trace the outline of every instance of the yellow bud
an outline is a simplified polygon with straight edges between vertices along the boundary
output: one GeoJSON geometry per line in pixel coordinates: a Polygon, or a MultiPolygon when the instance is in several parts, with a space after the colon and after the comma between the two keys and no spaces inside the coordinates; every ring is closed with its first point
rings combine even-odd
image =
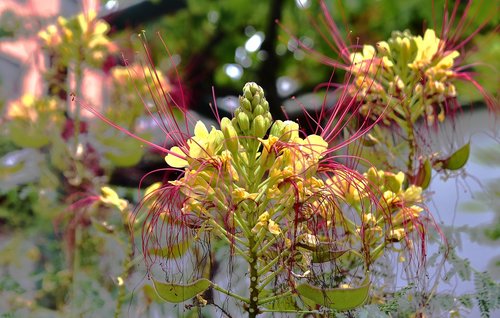
{"type": "Polygon", "coordinates": [[[375,217],[372,213],[367,213],[362,215],[363,222],[367,225],[373,226],[374,225],[378,222],[377,221],[375,217]]]}
{"type": "Polygon", "coordinates": [[[221,129],[225,139],[225,144],[227,149],[233,154],[239,153],[238,152],[239,148],[239,144],[238,135],[230,120],[228,118],[224,117],[221,121],[221,129]]]}
{"type": "Polygon", "coordinates": [[[242,97],[240,97],[240,107],[247,111],[251,112],[252,111],[252,107],[250,102],[249,99],[242,97]]]}
{"type": "Polygon", "coordinates": [[[381,41],[376,44],[376,45],[379,51],[384,53],[385,54],[390,54],[391,52],[391,50],[388,43],[385,41],[381,41]]]}
{"type": "Polygon", "coordinates": [[[259,105],[261,101],[261,97],[258,95],[254,95],[256,96],[253,96],[251,103],[252,107],[254,108],[258,105],[259,105]]]}
{"type": "Polygon", "coordinates": [[[261,115],[257,115],[259,116],[255,117],[252,123],[253,136],[255,136],[259,138],[263,138],[266,133],[268,128],[266,125],[266,122],[263,116],[261,115]]]}
{"type": "Polygon", "coordinates": [[[250,126],[250,122],[248,116],[243,112],[239,112],[236,119],[237,119],[238,125],[242,132],[246,132],[249,130],[250,126]]]}
{"type": "Polygon", "coordinates": [[[284,124],[283,121],[279,120],[276,120],[273,124],[271,128],[270,133],[271,136],[275,136],[279,138],[281,135],[284,124]]]}
{"type": "Polygon", "coordinates": [[[285,141],[285,142],[292,141],[299,137],[299,125],[295,122],[288,120],[287,120],[283,122],[283,128],[280,136],[280,140],[285,141]]]}
{"type": "Polygon", "coordinates": [[[263,106],[259,105],[255,106],[255,107],[253,111],[253,115],[256,116],[260,115],[264,115],[266,111],[265,110],[263,106]]]}

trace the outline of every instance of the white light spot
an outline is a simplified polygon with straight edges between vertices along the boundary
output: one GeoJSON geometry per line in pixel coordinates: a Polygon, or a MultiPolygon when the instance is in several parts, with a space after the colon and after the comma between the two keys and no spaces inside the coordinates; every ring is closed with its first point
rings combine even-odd
{"type": "Polygon", "coordinates": [[[250,67],[252,64],[252,60],[249,56],[247,51],[242,47],[238,47],[235,52],[235,61],[239,64],[246,68],[250,67]]]}
{"type": "Polygon", "coordinates": [[[78,157],[82,157],[82,156],[84,152],[84,147],[82,143],[78,143],[75,155],[78,157]]]}
{"type": "Polygon", "coordinates": [[[312,48],[314,44],[314,43],[313,39],[309,37],[304,36],[300,38],[300,41],[303,46],[308,48],[312,48]]]}
{"type": "Polygon", "coordinates": [[[311,1],[309,0],[295,0],[297,7],[301,8],[299,9],[304,9],[308,8],[311,4],[311,1]]]}
{"type": "Polygon", "coordinates": [[[298,83],[293,78],[285,76],[284,76],[277,78],[277,89],[278,93],[281,97],[285,97],[289,96],[295,92],[298,88],[298,83]]]}
{"type": "Polygon", "coordinates": [[[241,65],[237,64],[225,64],[223,68],[225,73],[231,78],[235,80],[237,80],[241,78],[243,74],[243,69],[241,65]]]}
{"type": "Polygon", "coordinates": [[[117,0],[108,0],[105,5],[105,9],[108,10],[116,10],[118,8],[119,4],[117,0]]]}
{"type": "Polygon", "coordinates": [[[220,109],[227,111],[227,112],[232,113],[239,107],[239,101],[238,97],[234,96],[225,96],[227,97],[219,98],[217,100],[217,104],[220,109]]]}
{"type": "Polygon", "coordinates": [[[245,49],[249,52],[255,52],[259,49],[262,44],[262,43],[264,40],[264,33],[262,32],[257,32],[248,39],[245,44],[245,49]]]}

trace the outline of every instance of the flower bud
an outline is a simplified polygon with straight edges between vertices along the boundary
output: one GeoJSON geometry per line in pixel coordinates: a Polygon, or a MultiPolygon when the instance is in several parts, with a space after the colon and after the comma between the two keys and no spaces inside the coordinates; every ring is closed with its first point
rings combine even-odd
{"type": "Polygon", "coordinates": [[[252,108],[254,108],[258,106],[260,104],[261,100],[261,96],[257,95],[256,95],[254,96],[253,97],[251,103],[252,104],[252,108]]]}
{"type": "Polygon", "coordinates": [[[264,98],[261,103],[262,106],[265,112],[268,112],[269,110],[269,105],[268,101],[264,98]]]}
{"type": "Polygon", "coordinates": [[[260,138],[264,137],[269,127],[270,126],[265,124],[267,124],[265,118],[261,115],[257,115],[259,116],[255,117],[252,124],[253,136],[260,138]]]}
{"type": "Polygon", "coordinates": [[[280,140],[287,142],[295,139],[298,137],[299,125],[295,122],[287,120],[282,124],[284,124],[282,132],[282,135],[280,136],[280,140]]]}
{"type": "Polygon", "coordinates": [[[283,126],[284,128],[284,124],[283,121],[279,120],[276,120],[273,124],[270,131],[270,135],[277,137],[281,137],[283,126]]]}
{"type": "Polygon", "coordinates": [[[233,154],[237,153],[239,149],[239,144],[238,135],[230,120],[228,118],[224,117],[221,121],[221,129],[224,135],[226,147],[229,151],[233,154]]]}
{"type": "Polygon", "coordinates": [[[260,115],[264,115],[266,111],[265,110],[263,106],[259,105],[257,105],[254,109],[253,111],[253,115],[256,116],[260,115]]]}
{"type": "Polygon", "coordinates": [[[250,100],[242,96],[240,96],[240,107],[247,111],[252,112],[252,106],[250,100]]]}
{"type": "Polygon", "coordinates": [[[243,89],[243,94],[244,98],[248,99],[248,100],[252,99],[253,95],[249,87],[248,88],[246,84],[245,87],[243,89]]]}
{"type": "Polygon", "coordinates": [[[236,118],[241,132],[245,132],[249,130],[250,126],[250,122],[248,117],[246,113],[244,112],[239,112],[236,118]]]}
{"type": "Polygon", "coordinates": [[[251,82],[246,85],[249,85],[251,91],[253,95],[257,94],[258,93],[261,95],[263,95],[263,91],[261,87],[254,82],[251,82]]]}

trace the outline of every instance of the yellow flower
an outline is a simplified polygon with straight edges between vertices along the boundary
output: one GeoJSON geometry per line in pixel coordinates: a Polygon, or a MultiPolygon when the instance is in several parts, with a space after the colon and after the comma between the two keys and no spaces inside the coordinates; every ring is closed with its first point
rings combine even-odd
{"type": "Polygon", "coordinates": [[[422,200],[422,188],[414,185],[411,185],[402,193],[401,198],[406,202],[421,202],[422,200]]]}
{"type": "Polygon", "coordinates": [[[188,150],[184,150],[177,146],[172,147],[169,154],[165,157],[165,161],[171,166],[177,168],[183,168],[189,166],[189,159],[193,159],[210,158],[218,154],[218,152],[222,149],[224,137],[223,136],[222,131],[218,130],[213,127],[209,134],[205,125],[202,121],[198,121],[195,126],[194,131],[194,136],[187,140],[188,150]]]}
{"type": "Polygon", "coordinates": [[[268,229],[270,233],[274,235],[278,235],[281,234],[281,230],[278,224],[272,220],[269,220],[268,223],[268,229]]]}
{"type": "Polygon", "coordinates": [[[129,203],[125,200],[120,198],[116,192],[112,189],[109,187],[102,187],[101,189],[101,193],[102,193],[100,197],[101,202],[110,205],[117,207],[122,212],[127,208],[128,204],[129,203]]]}
{"type": "Polygon", "coordinates": [[[403,228],[400,228],[396,229],[391,229],[388,234],[386,238],[390,241],[394,241],[398,242],[402,240],[405,236],[405,231],[403,228]]]}
{"type": "Polygon", "coordinates": [[[253,228],[252,229],[252,233],[258,233],[260,229],[267,226],[270,216],[268,212],[266,211],[260,215],[257,222],[253,228]]]}

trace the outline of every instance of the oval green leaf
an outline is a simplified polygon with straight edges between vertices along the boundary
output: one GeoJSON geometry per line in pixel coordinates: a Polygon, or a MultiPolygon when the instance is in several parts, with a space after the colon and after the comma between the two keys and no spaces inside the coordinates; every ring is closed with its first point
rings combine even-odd
{"type": "Polygon", "coordinates": [[[321,288],[305,283],[298,285],[296,289],[299,295],[314,302],[319,305],[341,311],[350,310],[358,307],[364,304],[367,300],[370,287],[370,283],[368,277],[367,277],[361,286],[356,288],[321,288]]]}
{"type": "Polygon", "coordinates": [[[160,298],[156,292],[153,286],[149,285],[144,285],[143,287],[143,291],[145,295],[149,301],[153,301],[158,303],[162,303],[164,302],[163,299],[160,298]]]}
{"type": "Polygon", "coordinates": [[[348,250],[340,250],[336,251],[332,250],[318,250],[320,251],[313,252],[312,255],[312,263],[323,263],[332,261],[336,259],[345,254],[348,250]]]}
{"type": "Polygon", "coordinates": [[[463,146],[454,153],[448,158],[444,160],[443,161],[443,168],[449,170],[457,170],[463,167],[467,162],[470,155],[470,142],[463,146]]]}
{"type": "Polygon", "coordinates": [[[163,283],[153,280],[154,289],[159,297],[163,300],[167,302],[174,303],[179,303],[190,299],[203,292],[211,286],[211,282],[207,279],[203,278],[197,280],[190,284],[182,285],[184,284],[163,283]]]}

